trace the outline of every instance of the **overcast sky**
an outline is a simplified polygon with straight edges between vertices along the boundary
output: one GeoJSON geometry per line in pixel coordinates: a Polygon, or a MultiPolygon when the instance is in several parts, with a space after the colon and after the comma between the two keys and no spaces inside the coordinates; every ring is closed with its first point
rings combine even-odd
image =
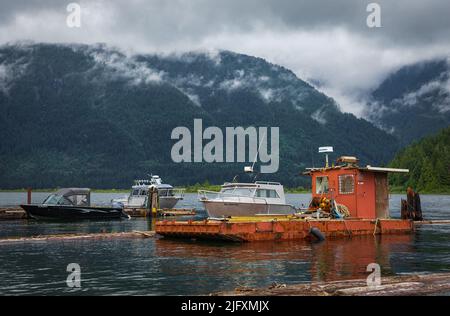
{"type": "Polygon", "coordinates": [[[323,91],[337,99],[343,110],[359,114],[363,107],[358,97],[363,92],[376,86],[387,73],[405,64],[439,56],[448,56],[450,51],[450,0],[380,0],[376,1],[356,0],[148,0],[101,0],[79,1],[47,0],[0,0],[0,43],[30,40],[38,42],[105,43],[134,52],[163,52],[225,49],[261,57],[291,69],[302,79],[321,81],[323,91]],[[66,24],[67,13],[66,8],[71,1],[82,5],[81,28],[69,28],[66,24]],[[377,2],[381,7],[381,28],[369,28],[365,22],[369,13],[365,10],[370,2],[377,2]]]}

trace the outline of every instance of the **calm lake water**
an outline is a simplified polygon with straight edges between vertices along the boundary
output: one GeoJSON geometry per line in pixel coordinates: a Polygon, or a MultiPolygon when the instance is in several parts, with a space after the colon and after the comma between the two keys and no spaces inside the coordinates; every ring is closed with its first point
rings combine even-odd
{"type": "MultiPolygon", "coordinates": [[[[424,225],[413,235],[354,237],[350,239],[328,240],[321,243],[312,243],[304,241],[288,242],[267,242],[238,244],[157,239],[60,241],[4,244],[0,244],[0,294],[75,295],[198,295],[225,290],[231,290],[239,286],[267,286],[275,282],[287,284],[312,281],[357,278],[365,278],[368,274],[365,270],[369,263],[375,262],[381,265],[382,275],[439,272],[450,271],[450,225],[424,225]],[[82,288],[77,290],[69,289],[66,284],[67,273],[66,268],[69,263],[77,263],[81,265],[82,288]]],[[[0,222],[0,238],[20,236],[31,236],[47,234],[109,231],[113,232],[152,229],[152,222],[144,218],[110,222],[44,223],[32,221],[10,221],[0,222]]],[[[428,219],[450,219],[450,196],[422,196],[423,215],[428,219]]],[[[0,193],[0,206],[20,204],[26,202],[26,193],[0,193]]],[[[95,204],[108,203],[112,198],[120,197],[125,194],[94,193],[91,198],[95,204]]],[[[288,202],[297,206],[309,204],[309,194],[288,194],[288,202]]],[[[188,194],[185,200],[176,207],[201,209],[196,194],[188,194]]],[[[399,217],[400,195],[392,195],[390,201],[391,217],[399,217]]],[[[33,193],[33,202],[40,203],[48,193],[33,193]]],[[[197,219],[205,215],[200,211],[197,219]]]]}

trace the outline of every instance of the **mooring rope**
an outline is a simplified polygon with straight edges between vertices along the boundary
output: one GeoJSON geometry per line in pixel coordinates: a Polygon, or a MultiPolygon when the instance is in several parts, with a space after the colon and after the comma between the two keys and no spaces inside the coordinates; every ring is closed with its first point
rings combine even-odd
{"type": "Polygon", "coordinates": [[[346,230],[350,237],[351,235],[352,237],[352,231],[347,227],[347,223],[346,220],[342,220],[344,221],[344,225],[346,230]]]}
{"type": "Polygon", "coordinates": [[[375,226],[373,234],[375,236],[376,235],[376,231],[378,226],[379,218],[377,218],[375,224],[375,226]]]}

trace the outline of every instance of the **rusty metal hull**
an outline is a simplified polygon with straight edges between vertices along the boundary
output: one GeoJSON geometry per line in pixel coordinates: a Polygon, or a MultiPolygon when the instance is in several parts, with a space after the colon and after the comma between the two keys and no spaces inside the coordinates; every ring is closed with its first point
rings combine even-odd
{"type": "Polygon", "coordinates": [[[241,242],[262,241],[282,241],[308,239],[312,238],[310,232],[311,228],[318,228],[327,238],[344,237],[378,234],[399,234],[410,233],[414,231],[414,223],[409,220],[400,220],[382,219],[378,220],[362,219],[354,219],[352,220],[281,220],[246,222],[230,222],[210,221],[206,220],[201,222],[159,221],[156,224],[156,233],[166,237],[191,238],[225,240],[241,242]]]}
{"type": "Polygon", "coordinates": [[[290,205],[278,204],[248,203],[242,202],[233,202],[211,201],[202,201],[203,204],[207,212],[209,217],[219,218],[222,217],[250,216],[252,216],[259,214],[267,214],[286,215],[293,214],[297,211],[290,205]]]}

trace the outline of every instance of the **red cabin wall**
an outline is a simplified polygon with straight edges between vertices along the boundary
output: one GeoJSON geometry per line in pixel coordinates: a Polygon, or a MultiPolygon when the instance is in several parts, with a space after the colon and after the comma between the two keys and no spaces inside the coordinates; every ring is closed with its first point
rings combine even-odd
{"type": "Polygon", "coordinates": [[[347,206],[352,217],[368,219],[372,219],[376,218],[376,193],[375,174],[372,172],[364,171],[354,168],[352,169],[318,170],[312,172],[312,197],[318,197],[325,196],[330,199],[332,196],[331,190],[333,190],[333,195],[337,202],[338,203],[347,206]],[[350,194],[341,194],[339,191],[339,175],[353,175],[354,179],[354,192],[350,194]],[[316,178],[321,176],[328,176],[329,184],[329,194],[316,194],[316,178]]]}
{"type": "Polygon", "coordinates": [[[357,217],[368,219],[376,218],[375,182],[375,173],[371,172],[358,171],[357,188],[357,217]]]}

